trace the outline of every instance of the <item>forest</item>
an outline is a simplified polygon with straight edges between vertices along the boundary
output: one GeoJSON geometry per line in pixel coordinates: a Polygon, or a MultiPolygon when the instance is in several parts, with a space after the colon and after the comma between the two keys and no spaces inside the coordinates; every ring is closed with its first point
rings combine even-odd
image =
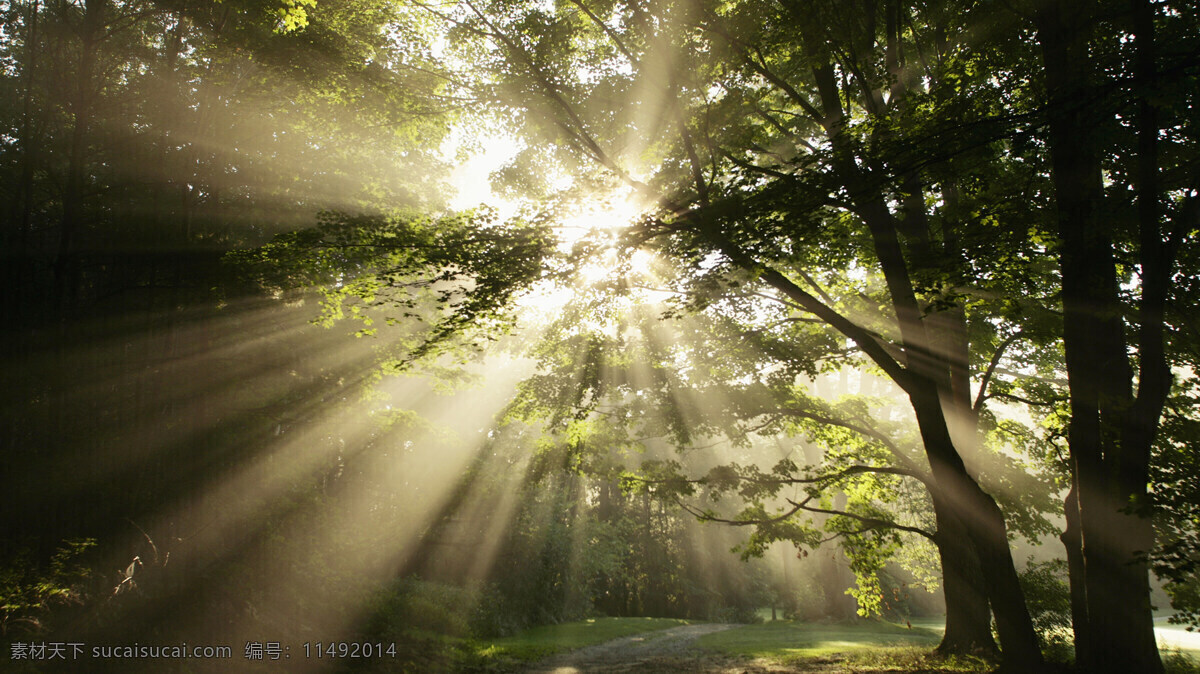
{"type": "Polygon", "coordinates": [[[1151,674],[1200,673],[1200,252],[1200,6],[1171,0],[0,0],[0,631],[2,672],[957,672],[1151,674]]]}

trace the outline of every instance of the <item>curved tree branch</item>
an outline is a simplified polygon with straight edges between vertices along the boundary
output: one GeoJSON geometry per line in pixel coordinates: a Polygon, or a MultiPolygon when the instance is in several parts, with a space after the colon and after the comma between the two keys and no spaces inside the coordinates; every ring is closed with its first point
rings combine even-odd
{"type": "Polygon", "coordinates": [[[847,517],[868,525],[868,527],[860,532],[881,528],[889,528],[921,535],[931,541],[936,542],[937,538],[935,533],[916,527],[900,524],[889,520],[867,517],[844,511],[812,507],[807,505],[808,499],[798,503],[788,499],[789,503],[796,507],[796,511],[801,510],[823,514],[847,517]]]}
{"type": "Polygon", "coordinates": [[[988,398],[986,392],[989,384],[1004,353],[1009,346],[1023,336],[1023,332],[1019,330],[1001,343],[994,353],[986,369],[982,378],[980,388],[972,408],[977,415],[981,410],[983,404],[988,398]]]}

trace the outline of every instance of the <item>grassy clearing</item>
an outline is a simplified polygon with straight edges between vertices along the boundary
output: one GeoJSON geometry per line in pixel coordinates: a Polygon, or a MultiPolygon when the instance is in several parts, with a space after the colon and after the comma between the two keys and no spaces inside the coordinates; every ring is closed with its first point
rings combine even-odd
{"type": "MultiPolygon", "coordinates": [[[[920,672],[924,674],[978,673],[991,671],[996,663],[968,657],[943,658],[933,653],[943,627],[938,620],[911,627],[869,620],[844,623],[807,623],[779,621],[756,625],[748,625],[701,637],[697,645],[724,655],[766,660],[816,671],[891,672],[920,672]]],[[[518,671],[530,663],[553,654],[607,642],[613,639],[690,624],[687,620],[652,618],[598,618],[588,620],[534,628],[509,637],[486,639],[450,636],[426,631],[408,632],[400,663],[379,661],[353,668],[357,671],[428,671],[496,673],[518,671]]],[[[1200,669],[1188,653],[1171,648],[1162,652],[1168,674],[1200,674],[1200,669]]]]}
{"type": "Polygon", "coordinates": [[[700,641],[701,646],[733,655],[749,655],[779,659],[802,657],[819,657],[851,651],[888,646],[915,646],[933,648],[939,643],[940,635],[928,629],[914,628],[873,621],[860,621],[844,623],[804,623],[789,621],[776,621],[759,625],[751,625],[704,636],[700,641]]]}
{"type": "Polygon", "coordinates": [[[483,638],[450,635],[433,631],[409,629],[388,639],[397,642],[399,654],[395,660],[381,659],[351,663],[349,669],[358,672],[503,672],[516,671],[532,662],[553,654],[597,644],[627,636],[666,629],[688,624],[695,621],[658,618],[597,618],[582,621],[537,627],[507,637],[483,638]]]}
{"type": "Polygon", "coordinates": [[[778,621],[759,625],[751,625],[705,636],[700,639],[699,645],[725,654],[766,659],[789,665],[837,662],[856,671],[880,670],[958,672],[988,671],[990,664],[977,658],[942,658],[933,654],[932,649],[939,643],[941,636],[934,630],[873,621],[860,621],[845,623],[801,623],[789,621],[778,621]]]}
{"type": "Polygon", "coordinates": [[[602,643],[627,636],[691,624],[691,621],[665,618],[596,618],[583,621],[537,627],[512,636],[478,641],[477,656],[484,659],[494,659],[502,661],[533,661],[552,654],[602,643]]]}

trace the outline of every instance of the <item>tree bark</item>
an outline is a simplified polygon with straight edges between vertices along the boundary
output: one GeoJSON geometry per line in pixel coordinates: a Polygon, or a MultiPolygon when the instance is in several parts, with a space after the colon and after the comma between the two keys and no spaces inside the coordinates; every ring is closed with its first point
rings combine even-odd
{"type": "MultiPolygon", "coordinates": [[[[1069,436],[1074,490],[1068,500],[1068,518],[1077,515],[1077,531],[1069,519],[1064,541],[1075,561],[1071,564],[1073,615],[1076,620],[1076,651],[1079,664],[1089,672],[1163,672],[1154,636],[1146,555],[1154,546],[1152,521],[1136,508],[1146,501],[1150,451],[1169,381],[1162,353],[1161,312],[1165,266],[1170,266],[1145,239],[1160,237],[1152,188],[1139,191],[1143,276],[1140,354],[1141,372],[1136,401],[1132,392],[1133,369],[1130,365],[1115,265],[1113,232],[1109,220],[1101,215],[1105,199],[1099,138],[1094,130],[1102,121],[1104,97],[1089,59],[1090,21],[1085,7],[1071,1],[1047,4],[1037,16],[1038,39],[1042,49],[1049,97],[1049,144],[1060,237],[1064,319],[1064,339],[1071,405],[1069,436]]],[[[1143,183],[1154,173],[1153,141],[1139,144],[1143,183]]],[[[1152,39],[1152,31],[1143,24],[1136,31],[1139,44],[1152,39]]]]}
{"type": "Polygon", "coordinates": [[[54,266],[54,294],[56,307],[60,312],[72,305],[79,291],[79,265],[76,240],[81,227],[87,142],[94,106],[94,90],[93,73],[105,18],[107,0],[90,0],[85,4],[80,30],[80,55],[74,93],[71,104],[72,124],[59,244],[54,266]]]}
{"type": "Polygon", "coordinates": [[[960,518],[956,516],[944,497],[932,491],[937,529],[937,546],[942,567],[943,587],[946,609],[946,624],[943,639],[937,649],[940,654],[997,654],[997,649],[992,633],[988,599],[979,557],[960,518]]]}
{"type": "Polygon", "coordinates": [[[28,241],[32,224],[33,196],[33,179],[36,145],[33,141],[32,103],[34,94],[38,49],[38,21],[40,13],[40,3],[35,0],[30,7],[26,37],[25,87],[23,101],[20,138],[21,156],[20,209],[19,218],[18,253],[19,264],[25,266],[28,255],[28,241]]]}
{"type": "Polygon", "coordinates": [[[991,605],[1000,641],[1003,668],[1015,672],[1038,672],[1044,667],[1036,632],[1030,618],[1011,554],[1003,515],[996,503],[968,473],[951,440],[936,388],[929,382],[919,382],[909,394],[932,471],[954,517],[959,519],[969,541],[978,557],[986,596],[991,605]]]}
{"type": "Polygon", "coordinates": [[[1064,502],[1066,527],[1060,538],[1066,550],[1068,568],[1072,619],[1077,663],[1084,672],[1094,669],[1091,659],[1095,652],[1090,631],[1087,607],[1087,591],[1084,581],[1086,576],[1080,529],[1080,517],[1076,486],[1072,486],[1064,502]]]}

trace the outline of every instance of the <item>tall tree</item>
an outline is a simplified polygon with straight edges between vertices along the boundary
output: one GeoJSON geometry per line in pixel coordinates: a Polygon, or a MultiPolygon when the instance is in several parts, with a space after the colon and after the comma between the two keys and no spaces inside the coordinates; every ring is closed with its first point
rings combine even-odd
{"type": "Polygon", "coordinates": [[[1046,2],[1033,9],[1047,92],[1047,131],[1059,234],[1065,351],[1071,401],[1070,438],[1073,487],[1066,504],[1068,527],[1064,537],[1071,563],[1073,613],[1079,662],[1090,672],[1162,671],[1153,628],[1148,575],[1154,534],[1148,490],[1152,451],[1173,381],[1168,353],[1169,308],[1177,278],[1180,247],[1191,242],[1198,224],[1195,142],[1194,94],[1186,84],[1195,80],[1197,40],[1183,37],[1197,26],[1194,10],[1136,0],[1126,3],[1046,2]],[[1159,36],[1165,33],[1174,39],[1163,45],[1159,36]]]}
{"type": "Polygon", "coordinates": [[[951,648],[966,650],[988,642],[985,600],[994,610],[1006,662],[1018,668],[1037,669],[1041,660],[1011,558],[1003,514],[963,460],[974,453],[974,416],[970,366],[964,285],[977,279],[978,258],[963,250],[971,213],[955,210],[971,191],[945,170],[953,155],[981,145],[994,156],[1006,122],[991,121],[1003,97],[974,70],[980,59],[969,46],[977,20],[970,7],[863,2],[854,12],[820,3],[766,7],[760,3],[620,5],[600,11],[577,3],[556,13],[543,8],[489,8],[468,1],[459,22],[464,33],[490,39],[506,104],[530,112],[526,124],[565,134],[566,145],[658,202],[660,216],[640,229],[644,238],[670,237],[666,250],[697,262],[714,256],[723,271],[736,271],[795,310],[829,324],[898,385],[910,401],[933,477],[933,499],[940,530],[951,543],[943,551],[946,574],[967,579],[955,588],[978,594],[970,620],[953,620],[946,636],[951,648]],[[865,320],[851,315],[803,272],[807,249],[837,232],[884,281],[882,312],[865,320]],[[644,184],[615,148],[624,145],[666,156],[644,184]],[[922,114],[948,98],[975,122],[971,133],[953,142],[947,116],[922,114]],[[955,439],[950,426],[961,419],[972,429],[955,439]],[[671,140],[657,145],[630,136],[661,137],[669,129],[671,140]],[[980,96],[973,102],[961,98],[968,83],[980,96]],[[634,96],[638,105],[621,107],[622,95],[634,96]]]}
{"type": "MultiPolygon", "coordinates": [[[[1007,525],[993,489],[981,485],[979,433],[987,424],[987,403],[996,397],[1039,405],[1057,402],[1045,381],[1003,364],[1024,342],[1049,346],[1062,333],[1071,398],[1070,445],[1074,487],[1067,504],[1074,614],[1082,663],[1091,668],[1157,669],[1145,571],[1154,536],[1146,511],[1152,447],[1171,382],[1172,292],[1181,282],[1174,263],[1194,237],[1196,212],[1194,88],[1196,15],[1174,5],[1035,3],[1030,7],[951,3],[860,2],[847,5],[818,2],[649,3],[490,4],[468,0],[456,6],[420,6],[451,25],[462,57],[472,65],[458,83],[473,95],[491,98],[525,134],[529,146],[503,175],[526,190],[537,172],[561,160],[591,189],[627,185],[653,209],[628,235],[631,242],[654,249],[693,275],[684,309],[701,313],[714,305],[712,286],[740,287],[780,306],[785,323],[821,323],[856,356],[891,380],[907,399],[924,453],[949,594],[955,595],[945,642],[952,651],[990,643],[986,606],[994,612],[1006,665],[1037,670],[1041,660],[1009,551],[1007,525]],[[1139,608],[1128,617],[1116,608],[1125,603],[1139,608]],[[1065,325],[1053,317],[1061,301],[1065,325]]],[[[772,332],[782,362],[801,332],[772,332]]]]}

